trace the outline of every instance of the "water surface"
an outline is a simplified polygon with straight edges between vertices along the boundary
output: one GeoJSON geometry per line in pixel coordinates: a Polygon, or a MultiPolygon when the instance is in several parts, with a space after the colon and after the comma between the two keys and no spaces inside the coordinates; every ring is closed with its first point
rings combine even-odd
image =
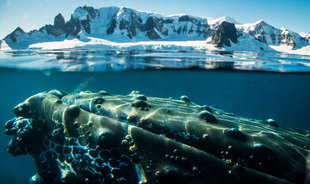
{"type": "Polygon", "coordinates": [[[113,50],[91,49],[69,49],[65,50],[30,50],[0,51],[0,67],[25,69],[30,70],[45,70],[68,71],[98,71],[102,72],[111,71],[146,69],[161,69],[165,68],[174,69],[186,69],[190,68],[207,69],[222,69],[254,71],[294,72],[310,72],[310,56],[288,54],[273,52],[238,52],[216,51],[182,50],[113,50]]]}

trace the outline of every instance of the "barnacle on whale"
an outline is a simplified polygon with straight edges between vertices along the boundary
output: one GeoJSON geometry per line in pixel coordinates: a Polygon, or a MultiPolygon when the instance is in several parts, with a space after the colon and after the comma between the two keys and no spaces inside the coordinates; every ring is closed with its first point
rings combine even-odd
{"type": "Polygon", "coordinates": [[[118,183],[277,183],[306,183],[310,151],[310,139],[306,131],[297,131],[277,126],[274,121],[267,122],[240,117],[211,106],[205,106],[197,105],[185,96],[179,99],[147,97],[135,91],[127,95],[112,95],[105,92],[92,93],[88,92],[82,92],[78,94],[68,94],[55,90],[36,94],[17,106],[14,110],[16,117],[6,123],[5,127],[7,135],[14,135],[8,146],[8,151],[13,155],[30,154],[34,159],[38,169],[36,174],[32,178],[32,182],[37,184],[74,183],[81,184],[118,183]]]}

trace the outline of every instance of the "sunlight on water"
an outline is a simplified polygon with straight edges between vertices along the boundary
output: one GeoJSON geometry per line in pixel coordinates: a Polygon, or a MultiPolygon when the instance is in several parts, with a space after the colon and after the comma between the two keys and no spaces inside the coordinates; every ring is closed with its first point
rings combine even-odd
{"type": "Polygon", "coordinates": [[[67,71],[114,71],[140,69],[186,69],[190,68],[205,69],[218,69],[239,70],[262,71],[285,72],[310,72],[310,57],[306,56],[289,54],[261,52],[262,53],[250,52],[204,51],[199,51],[149,50],[106,50],[94,49],[90,50],[84,49],[69,49],[67,50],[32,50],[0,51],[0,67],[11,68],[16,68],[30,70],[44,70],[67,71]]]}

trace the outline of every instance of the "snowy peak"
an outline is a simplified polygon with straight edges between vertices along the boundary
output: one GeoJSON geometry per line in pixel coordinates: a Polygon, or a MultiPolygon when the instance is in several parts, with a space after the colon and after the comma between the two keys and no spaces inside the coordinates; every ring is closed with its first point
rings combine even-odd
{"type": "Polygon", "coordinates": [[[308,41],[298,34],[294,32],[290,31],[286,28],[283,28],[279,29],[274,27],[270,25],[264,21],[261,20],[254,23],[248,24],[241,24],[237,25],[238,30],[242,32],[244,32],[250,35],[259,41],[265,43],[269,45],[284,45],[291,46],[294,48],[300,48],[309,44],[308,41]]]}
{"type": "Polygon", "coordinates": [[[95,36],[103,38],[115,39],[121,37],[119,40],[130,41],[133,39],[138,40],[155,40],[162,39],[166,40],[170,39],[189,40],[195,39],[197,40],[206,39],[207,35],[206,32],[208,27],[207,19],[186,15],[163,16],[161,15],[151,13],[141,12],[125,7],[111,7],[96,9],[98,10],[88,7],[79,7],[74,12],[71,19],[77,20],[81,22],[82,31],[86,31],[91,36],[95,36]],[[108,36],[113,34],[113,38],[108,36]]]}
{"type": "Polygon", "coordinates": [[[98,12],[98,10],[93,8],[94,7],[85,6],[83,7],[79,7],[75,9],[73,14],[72,15],[73,18],[78,19],[82,21],[83,20],[87,20],[91,18],[94,19],[96,16],[98,12]]]}
{"type": "Polygon", "coordinates": [[[208,25],[209,23],[210,27],[217,28],[221,23],[225,21],[226,22],[234,24],[238,24],[239,23],[232,18],[228,16],[222,16],[224,17],[214,18],[207,18],[208,22],[208,25]]]}
{"type": "Polygon", "coordinates": [[[308,43],[309,42],[298,34],[294,32],[289,30],[286,28],[281,28],[281,32],[282,31],[280,36],[281,44],[293,46],[293,48],[297,47],[299,48],[307,45],[308,43]]]}
{"type": "Polygon", "coordinates": [[[303,39],[304,37],[306,41],[307,40],[310,44],[310,33],[307,33],[301,32],[299,35],[303,37],[303,39]]]}
{"type": "Polygon", "coordinates": [[[19,27],[17,27],[14,31],[5,37],[5,39],[11,39],[13,43],[14,42],[17,42],[17,40],[19,36],[20,35],[21,35],[25,34],[24,30],[19,27]]]}
{"type": "Polygon", "coordinates": [[[238,30],[246,33],[250,35],[259,41],[268,44],[275,44],[279,43],[278,37],[275,35],[279,35],[281,32],[281,31],[261,20],[251,24],[242,24],[237,26],[238,30]]]}

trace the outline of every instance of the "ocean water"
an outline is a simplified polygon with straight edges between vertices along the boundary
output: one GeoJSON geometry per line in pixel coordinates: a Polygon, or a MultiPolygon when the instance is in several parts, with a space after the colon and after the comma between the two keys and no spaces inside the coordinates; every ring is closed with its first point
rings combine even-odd
{"type": "Polygon", "coordinates": [[[310,129],[310,56],[305,56],[276,53],[230,52],[186,51],[178,51],[168,50],[164,51],[148,50],[122,50],[77,49],[73,50],[50,50],[44,51],[36,50],[0,51],[0,99],[1,103],[0,120],[1,124],[0,143],[0,184],[27,183],[30,177],[35,174],[36,168],[33,161],[29,155],[16,157],[11,156],[6,150],[10,137],[4,134],[4,123],[14,117],[13,108],[31,96],[40,92],[56,89],[71,93],[76,93],[87,90],[94,92],[105,90],[112,94],[129,94],[132,90],[137,90],[148,96],[167,98],[171,97],[176,98],[186,94],[194,103],[201,105],[214,105],[226,111],[245,117],[265,120],[271,118],[275,120],[280,126],[303,130],[310,129]]]}

